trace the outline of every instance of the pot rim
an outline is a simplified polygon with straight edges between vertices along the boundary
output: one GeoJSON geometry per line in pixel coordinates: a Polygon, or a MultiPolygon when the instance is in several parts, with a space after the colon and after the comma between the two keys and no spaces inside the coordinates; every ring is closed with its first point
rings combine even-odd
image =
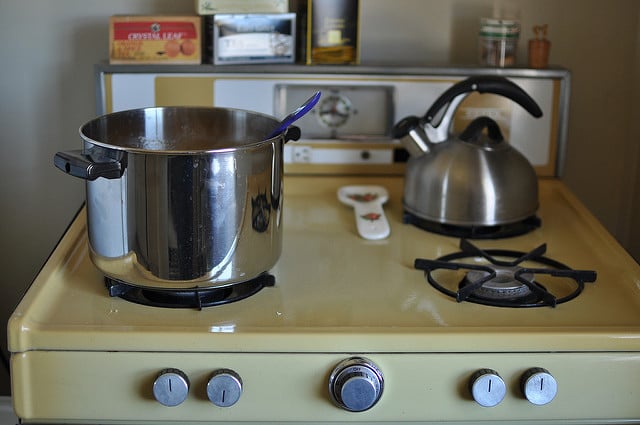
{"type": "MultiPolygon", "coordinates": [[[[87,127],[101,120],[105,120],[112,117],[146,111],[188,110],[193,111],[223,111],[242,114],[273,120],[274,128],[280,123],[275,117],[267,114],[254,111],[237,108],[198,106],[163,106],[159,107],[147,107],[130,109],[104,114],[96,117],[86,122],[80,126],[78,130],[81,137],[85,142],[107,149],[130,153],[158,155],[202,155],[218,153],[226,153],[259,148],[265,145],[272,144],[279,140],[283,139],[286,130],[271,138],[253,141],[249,141],[245,143],[227,147],[220,147],[208,149],[167,149],[161,148],[155,149],[151,149],[147,147],[117,145],[97,140],[84,134],[87,127]]],[[[167,141],[156,139],[147,139],[143,136],[139,136],[140,143],[148,145],[155,143],[165,146],[167,141]]],[[[264,135],[268,135],[270,131],[266,131],[264,135]]]]}

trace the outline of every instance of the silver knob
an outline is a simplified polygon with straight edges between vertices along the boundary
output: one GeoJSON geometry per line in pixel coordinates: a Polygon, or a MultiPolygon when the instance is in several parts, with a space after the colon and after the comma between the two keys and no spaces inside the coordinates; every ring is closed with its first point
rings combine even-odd
{"type": "Polygon", "coordinates": [[[161,371],[157,377],[153,384],[153,395],[158,402],[168,407],[176,406],[185,401],[188,395],[190,383],[186,375],[178,369],[169,368],[161,371]]]}
{"type": "Polygon", "coordinates": [[[555,398],[558,389],[557,382],[555,379],[546,369],[537,367],[526,371],[521,378],[521,388],[524,395],[530,403],[537,405],[544,405],[550,402],[555,398]]]}
{"type": "Polygon", "coordinates": [[[470,379],[469,386],[470,391],[473,398],[477,403],[484,407],[493,407],[497,405],[502,401],[506,394],[506,386],[504,381],[496,371],[491,369],[480,369],[473,374],[470,379]]]}
{"type": "Polygon", "coordinates": [[[242,381],[239,375],[234,371],[227,369],[220,369],[215,371],[209,380],[207,386],[207,395],[210,401],[217,406],[222,407],[229,407],[238,402],[242,393],[242,381]]]}
{"type": "Polygon", "coordinates": [[[352,357],[341,362],[335,367],[330,376],[329,383],[329,392],[333,401],[340,407],[346,410],[356,412],[368,410],[376,404],[382,395],[384,384],[383,376],[380,370],[374,363],[367,359],[362,357],[352,357]]]}

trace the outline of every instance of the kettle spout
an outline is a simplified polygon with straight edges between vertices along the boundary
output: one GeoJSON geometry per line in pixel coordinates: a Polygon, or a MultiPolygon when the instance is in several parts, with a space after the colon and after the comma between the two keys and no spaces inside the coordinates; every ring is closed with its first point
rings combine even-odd
{"type": "Polygon", "coordinates": [[[400,141],[410,154],[410,155],[415,157],[427,154],[431,151],[432,144],[429,139],[423,127],[423,124],[419,118],[415,116],[410,116],[401,120],[393,127],[392,136],[400,141]]]}

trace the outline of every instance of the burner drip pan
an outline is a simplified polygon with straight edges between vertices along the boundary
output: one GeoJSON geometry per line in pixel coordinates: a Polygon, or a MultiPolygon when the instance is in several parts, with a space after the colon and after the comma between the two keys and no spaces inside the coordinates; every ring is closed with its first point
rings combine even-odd
{"type": "Polygon", "coordinates": [[[504,267],[495,265],[491,267],[496,274],[492,278],[492,272],[477,270],[471,270],[467,272],[459,287],[461,289],[469,285],[473,285],[482,280],[482,284],[473,288],[473,296],[490,300],[511,300],[515,302],[535,302],[536,298],[536,294],[529,286],[534,285],[543,286],[534,281],[534,277],[533,273],[525,273],[517,277],[519,269],[516,267],[504,267]],[[521,281],[525,278],[526,284],[521,281]]]}
{"type": "Polygon", "coordinates": [[[525,234],[538,228],[541,226],[541,220],[536,216],[531,216],[517,222],[491,226],[485,226],[481,225],[477,226],[464,226],[442,223],[424,219],[408,212],[404,212],[403,217],[403,223],[407,224],[411,224],[421,229],[431,232],[448,236],[470,239],[494,239],[511,237],[525,234]]]}
{"type": "Polygon", "coordinates": [[[171,308],[191,308],[200,309],[229,303],[241,300],[257,293],[263,288],[275,285],[275,277],[269,273],[264,273],[253,279],[218,288],[200,288],[196,287],[189,289],[171,290],[142,287],[134,285],[111,278],[105,276],[105,284],[110,296],[120,298],[134,303],[156,307],[171,308]]]}

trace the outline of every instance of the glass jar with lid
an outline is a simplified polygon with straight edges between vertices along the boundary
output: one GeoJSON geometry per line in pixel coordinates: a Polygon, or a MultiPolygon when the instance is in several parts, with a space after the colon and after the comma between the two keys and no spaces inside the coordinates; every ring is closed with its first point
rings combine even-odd
{"type": "Polygon", "coordinates": [[[493,18],[482,18],[480,27],[479,38],[479,48],[480,64],[488,66],[499,67],[515,66],[517,46],[520,33],[520,23],[516,20],[493,18]]]}

